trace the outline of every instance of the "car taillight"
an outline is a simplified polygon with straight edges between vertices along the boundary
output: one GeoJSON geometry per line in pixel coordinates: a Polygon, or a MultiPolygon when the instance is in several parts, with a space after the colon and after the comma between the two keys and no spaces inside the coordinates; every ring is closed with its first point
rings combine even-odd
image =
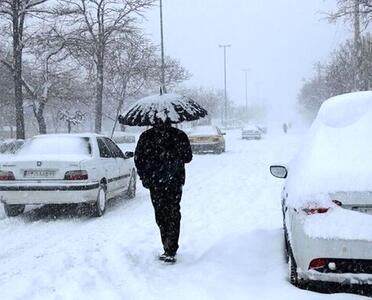
{"type": "Polygon", "coordinates": [[[12,171],[0,171],[0,181],[8,181],[15,180],[15,177],[12,171]]]}
{"type": "Polygon", "coordinates": [[[307,208],[305,209],[302,210],[308,215],[319,214],[327,213],[329,209],[330,208],[307,208]]]}
{"type": "MultiPolygon", "coordinates": [[[[328,212],[330,208],[326,208],[323,207],[319,208],[306,208],[302,210],[308,215],[319,214],[323,214],[328,212]]],[[[342,207],[343,203],[337,200],[332,200],[333,203],[340,207],[342,207]]]]}
{"type": "Polygon", "coordinates": [[[69,171],[65,173],[64,180],[86,180],[88,179],[88,175],[87,171],[83,170],[72,170],[74,171],[69,171]]]}
{"type": "Polygon", "coordinates": [[[316,258],[318,259],[313,259],[310,263],[309,265],[309,269],[315,269],[315,270],[324,268],[326,267],[328,263],[327,259],[321,258],[316,258]]]}

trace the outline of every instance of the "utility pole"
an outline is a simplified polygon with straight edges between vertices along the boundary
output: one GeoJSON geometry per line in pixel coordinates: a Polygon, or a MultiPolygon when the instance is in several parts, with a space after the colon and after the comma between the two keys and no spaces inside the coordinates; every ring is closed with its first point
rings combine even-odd
{"type": "Polygon", "coordinates": [[[227,62],[226,53],[226,49],[231,47],[231,45],[229,44],[225,44],[223,45],[219,45],[219,47],[224,49],[224,103],[225,101],[224,106],[225,106],[224,111],[225,112],[224,119],[225,123],[227,120],[228,114],[227,109],[228,111],[227,98],[227,62]]]}
{"type": "Polygon", "coordinates": [[[245,74],[245,106],[246,114],[246,118],[248,118],[248,71],[249,73],[250,69],[244,69],[242,70],[245,74]]]}
{"type": "Polygon", "coordinates": [[[161,88],[163,93],[166,93],[165,78],[165,64],[164,47],[164,43],[163,24],[163,4],[162,0],[160,0],[160,20],[161,38],[161,88]]]}

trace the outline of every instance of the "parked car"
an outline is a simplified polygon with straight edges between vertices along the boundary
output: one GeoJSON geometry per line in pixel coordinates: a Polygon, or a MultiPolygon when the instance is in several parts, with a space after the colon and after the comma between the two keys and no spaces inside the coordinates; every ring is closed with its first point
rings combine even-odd
{"type": "Polygon", "coordinates": [[[220,154],[225,151],[225,141],[224,137],[225,133],[222,133],[218,127],[214,126],[196,126],[191,130],[189,134],[188,134],[192,149],[194,153],[200,153],[211,152],[215,153],[220,154]]]}
{"type": "Polygon", "coordinates": [[[289,277],[292,284],[297,285],[311,281],[331,282],[345,284],[372,284],[372,161],[371,157],[372,147],[371,141],[372,115],[372,92],[363,92],[343,95],[330,99],[323,104],[317,118],[313,124],[305,144],[288,166],[278,165],[269,167],[272,175],[279,178],[287,178],[282,194],[282,207],[284,230],[284,240],[288,261],[289,277]]]}
{"type": "Polygon", "coordinates": [[[253,139],[257,140],[261,139],[262,135],[262,132],[257,126],[253,125],[247,125],[249,126],[245,126],[242,130],[242,139],[253,139]]]}
{"type": "Polygon", "coordinates": [[[263,125],[256,125],[259,130],[262,134],[267,134],[267,126],[263,125]]]}
{"type": "Polygon", "coordinates": [[[123,153],[113,141],[106,137],[93,134],[54,134],[37,136],[28,140],[18,152],[6,161],[0,162],[0,199],[4,206],[7,216],[16,216],[24,212],[25,205],[50,204],[91,203],[94,216],[100,216],[104,214],[107,200],[123,193],[131,198],[135,197],[136,189],[136,172],[133,159],[133,152],[123,153]]]}

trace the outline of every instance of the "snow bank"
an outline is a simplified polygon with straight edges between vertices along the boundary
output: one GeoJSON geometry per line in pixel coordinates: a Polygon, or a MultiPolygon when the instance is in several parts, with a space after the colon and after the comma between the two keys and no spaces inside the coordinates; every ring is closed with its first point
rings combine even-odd
{"type": "Polygon", "coordinates": [[[340,191],[361,191],[372,190],[372,113],[372,92],[359,92],[335,97],[328,100],[323,104],[316,119],[311,128],[305,143],[289,167],[289,175],[287,183],[287,190],[289,195],[288,203],[296,207],[302,207],[306,205],[309,199],[313,199],[315,195],[324,195],[316,198],[321,204],[330,200],[325,195],[340,191]]]}

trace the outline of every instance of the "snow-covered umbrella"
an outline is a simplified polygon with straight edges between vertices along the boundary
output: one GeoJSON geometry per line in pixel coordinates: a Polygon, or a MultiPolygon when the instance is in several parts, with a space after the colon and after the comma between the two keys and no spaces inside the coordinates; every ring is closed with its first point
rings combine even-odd
{"type": "Polygon", "coordinates": [[[177,94],[163,94],[159,95],[149,96],[138,101],[129,108],[128,111],[119,117],[119,122],[124,125],[135,126],[150,126],[168,123],[176,124],[185,121],[194,121],[204,117],[208,114],[206,110],[197,103],[188,97],[177,94]]]}

